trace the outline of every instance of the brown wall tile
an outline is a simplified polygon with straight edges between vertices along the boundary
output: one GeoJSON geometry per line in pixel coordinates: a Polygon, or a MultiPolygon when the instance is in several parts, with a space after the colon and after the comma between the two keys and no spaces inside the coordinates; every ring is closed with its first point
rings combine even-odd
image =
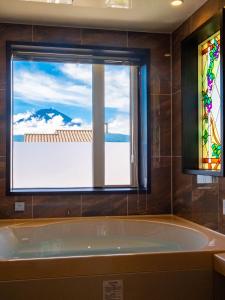
{"type": "Polygon", "coordinates": [[[220,178],[219,181],[219,226],[219,231],[225,234],[225,215],[223,215],[223,200],[225,200],[225,178],[220,178]]]}
{"type": "Polygon", "coordinates": [[[173,180],[172,178],[173,186],[173,212],[178,215],[185,218],[190,219],[192,218],[192,176],[188,175],[182,173],[182,165],[181,158],[179,157],[173,157],[173,180]]]}
{"type": "Polygon", "coordinates": [[[0,156],[5,156],[6,154],[6,120],[5,107],[6,91],[4,90],[0,90],[0,156]]]}
{"type": "Polygon", "coordinates": [[[59,43],[64,44],[62,43],[73,44],[80,44],[81,42],[81,31],[80,29],[65,27],[35,26],[33,28],[33,41],[38,42],[59,43]]]}
{"type": "Polygon", "coordinates": [[[86,29],[82,29],[82,36],[81,43],[84,45],[95,45],[121,47],[127,47],[127,32],[120,31],[102,30],[86,29]]]}
{"type": "Polygon", "coordinates": [[[2,44],[6,41],[23,41],[23,42],[27,41],[32,41],[32,26],[30,25],[12,24],[5,24],[1,23],[0,26],[0,30],[1,44],[2,44]]]}
{"type": "Polygon", "coordinates": [[[128,197],[128,215],[155,214],[171,214],[171,204],[172,206],[171,199],[171,156],[165,157],[160,157],[152,157],[151,163],[152,165],[151,180],[152,178],[151,185],[151,193],[129,194],[128,197]]]}
{"type": "Polygon", "coordinates": [[[182,107],[181,98],[181,91],[177,91],[177,92],[173,94],[172,99],[172,114],[173,118],[172,123],[172,155],[175,156],[181,156],[182,154],[182,112],[181,105],[182,107]]]}
{"type": "Polygon", "coordinates": [[[34,196],[33,199],[33,217],[36,218],[61,217],[68,217],[81,216],[81,196],[68,195],[56,196],[58,195],[54,196],[34,196]]]}
{"type": "Polygon", "coordinates": [[[16,41],[31,42],[32,40],[32,27],[31,25],[27,25],[7,24],[0,24],[0,67],[1,65],[0,72],[0,89],[5,88],[6,84],[6,65],[5,61],[6,47],[6,41],[16,41]]]}
{"type": "Polygon", "coordinates": [[[91,195],[83,195],[82,198],[82,216],[103,216],[108,215],[112,216],[123,215],[127,215],[127,199],[128,199],[126,194],[112,194],[110,195],[106,194],[104,195],[100,194],[95,196],[91,195]]]}
{"type": "Polygon", "coordinates": [[[149,214],[162,214],[162,210],[164,214],[170,214],[171,212],[171,161],[171,157],[153,157],[152,160],[152,172],[151,176],[152,180],[151,193],[147,195],[148,199],[147,200],[148,210],[149,214]]]}
{"type": "Polygon", "coordinates": [[[0,63],[1,61],[0,70],[0,90],[5,90],[6,88],[6,60],[5,62],[6,48],[5,50],[6,45],[5,43],[1,43],[0,41],[0,63]]]}
{"type": "MultiPolygon", "coordinates": [[[[205,185],[204,183],[204,186],[199,186],[197,185],[194,189],[193,187],[192,196],[192,219],[193,221],[198,223],[215,230],[218,230],[218,186],[213,184],[209,184],[205,185]]],[[[196,180],[196,177],[194,177],[193,180],[196,180]]]]}
{"type": "Polygon", "coordinates": [[[171,156],[171,95],[151,95],[151,103],[152,111],[151,115],[152,127],[152,156],[171,156]]]}
{"type": "Polygon", "coordinates": [[[6,183],[5,179],[6,175],[6,158],[2,156],[0,156],[0,197],[4,198],[6,195],[6,183]]]}
{"type": "Polygon", "coordinates": [[[199,10],[190,17],[190,31],[193,32],[208,20],[214,15],[218,13],[221,7],[221,0],[208,0],[199,10]]]}
{"type": "Polygon", "coordinates": [[[170,42],[171,36],[167,34],[160,34],[142,33],[128,32],[128,46],[134,48],[145,48],[150,49],[150,68],[151,86],[150,90],[151,94],[171,94],[171,63],[171,56],[165,56],[165,54],[170,54],[170,42]]]}
{"type": "Polygon", "coordinates": [[[183,39],[187,37],[190,33],[190,19],[187,20],[187,21],[172,34],[172,92],[175,93],[181,89],[181,43],[183,39]]]}
{"type": "Polygon", "coordinates": [[[129,194],[128,197],[128,215],[143,215],[148,214],[148,208],[147,197],[146,193],[136,193],[134,194],[129,194]]]}
{"type": "Polygon", "coordinates": [[[0,196],[0,219],[18,219],[31,218],[33,217],[32,206],[32,198],[31,196],[9,197],[4,197],[0,196]],[[15,202],[24,202],[25,206],[25,208],[24,212],[15,212],[15,202]]]}

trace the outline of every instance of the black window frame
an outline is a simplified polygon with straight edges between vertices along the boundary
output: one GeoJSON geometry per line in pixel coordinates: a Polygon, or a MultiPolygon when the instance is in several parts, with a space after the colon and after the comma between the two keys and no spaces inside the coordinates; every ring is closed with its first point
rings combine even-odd
{"type": "Polygon", "coordinates": [[[225,79],[224,72],[225,71],[224,66],[224,28],[225,24],[224,9],[206,22],[189,36],[182,41],[181,46],[181,82],[182,104],[182,170],[185,174],[223,177],[225,176],[224,163],[224,148],[225,142],[224,127],[225,113],[223,100],[224,94],[225,79]],[[199,126],[198,117],[198,92],[198,46],[204,41],[220,30],[221,38],[221,79],[220,77],[221,87],[220,91],[221,99],[221,143],[222,147],[221,162],[221,170],[218,171],[199,169],[199,139],[198,135],[199,133],[198,124],[199,126]]]}
{"type": "Polygon", "coordinates": [[[133,193],[142,192],[146,193],[151,191],[151,142],[150,93],[150,49],[129,48],[98,46],[78,45],[31,42],[19,42],[7,41],[6,44],[6,195],[43,195],[89,193],[133,193]],[[10,181],[11,173],[11,134],[12,94],[11,96],[12,81],[11,62],[14,51],[28,52],[28,54],[37,51],[41,58],[42,55],[50,52],[56,54],[64,54],[79,55],[82,62],[82,59],[91,63],[103,63],[112,60],[123,61],[125,64],[138,66],[138,152],[138,187],[123,187],[81,188],[65,189],[61,188],[57,189],[32,189],[12,190],[10,181]]]}

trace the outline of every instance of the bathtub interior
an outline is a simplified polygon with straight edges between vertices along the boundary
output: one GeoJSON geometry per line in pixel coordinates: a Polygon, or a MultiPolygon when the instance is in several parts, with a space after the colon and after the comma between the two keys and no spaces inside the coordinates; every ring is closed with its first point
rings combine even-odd
{"type": "Polygon", "coordinates": [[[4,259],[24,259],[50,257],[81,256],[94,255],[108,255],[140,253],[187,251],[193,251],[202,249],[207,245],[208,241],[207,236],[198,231],[181,226],[159,222],[128,220],[114,220],[88,220],[68,222],[59,222],[42,225],[30,226],[25,225],[4,227],[0,229],[0,245],[5,245],[0,247],[0,258],[4,259]]]}

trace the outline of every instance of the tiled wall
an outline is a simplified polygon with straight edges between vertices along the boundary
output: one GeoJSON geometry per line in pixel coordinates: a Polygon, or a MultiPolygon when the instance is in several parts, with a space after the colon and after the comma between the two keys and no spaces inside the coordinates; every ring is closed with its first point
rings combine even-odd
{"type": "Polygon", "coordinates": [[[0,218],[64,217],[68,215],[73,216],[112,215],[149,214],[171,213],[171,95],[171,57],[164,55],[170,53],[171,45],[171,36],[167,34],[155,34],[115,31],[67,28],[65,27],[51,27],[8,24],[0,24],[0,218]],[[9,197],[5,196],[5,158],[6,154],[5,145],[5,94],[6,90],[5,73],[5,40],[18,41],[26,41],[64,43],[86,45],[101,45],[126,47],[147,48],[151,49],[151,116],[153,125],[152,130],[152,191],[150,195],[133,195],[121,194],[99,195],[92,196],[88,195],[60,196],[43,196],[9,197]],[[15,213],[14,208],[15,201],[25,201],[25,213],[15,213]]]}
{"type": "Polygon", "coordinates": [[[225,233],[225,217],[222,213],[222,200],[225,199],[225,178],[219,178],[215,183],[203,185],[197,183],[196,176],[186,175],[182,174],[181,169],[181,160],[182,156],[181,147],[181,54],[180,43],[184,38],[190,34],[202,24],[221,9],[225,2],[220,0],[209,0],[177,30],[172,34],[172,45],[173,49],[172,64],[173,65],[172,72],[172,130],[173,134],[172,153],[173,159],[172,167],[173,173],[172,177],[173,185],[173,209],[174,213],[221,232],[225,233]]]}

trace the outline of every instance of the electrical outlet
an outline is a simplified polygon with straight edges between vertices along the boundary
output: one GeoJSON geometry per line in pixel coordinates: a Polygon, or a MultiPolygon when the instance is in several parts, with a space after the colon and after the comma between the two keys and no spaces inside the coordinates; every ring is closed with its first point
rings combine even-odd
{"type": "Polygon", "coordinates": [[[213,179],[212,176],[198,175],[197,176],[197,184],[209,184],[213,183],[213,179]]]}
{"type": "Polygon", "coordinates": [[[209,176],[201,175],[197,175],[197,184],[211,184],[216,183],[218,182],[218,178],[217,177],[209,176]]]}
{"type": "Polygon", "coordinates": [[[25,202],[15,202],[15,212],[24,212],[25,210],[25,202]]]}

